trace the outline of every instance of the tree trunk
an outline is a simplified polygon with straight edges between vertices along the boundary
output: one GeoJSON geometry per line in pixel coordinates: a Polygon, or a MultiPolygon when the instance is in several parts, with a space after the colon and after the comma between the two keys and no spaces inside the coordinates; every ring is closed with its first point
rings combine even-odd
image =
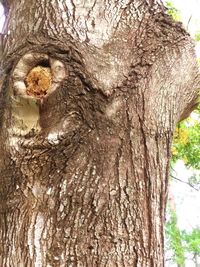
{"type": "Polygon", "coordinates": [[[4,29],[1,80],[0,111],[0,214],[1,245],[0,250],[0,267],[94,266],[159,267],[164,266],[163,255],[163,228],[170,156],[170,147],[176,122],[194,105],[199,84],[198,70],[195,59],[193,45],[188,35],[179,23],[175,23],[166,14],[162,4],[155,0],[116,1],[40,0],[9,0],[7,4],[7,19],[4,29]]]}

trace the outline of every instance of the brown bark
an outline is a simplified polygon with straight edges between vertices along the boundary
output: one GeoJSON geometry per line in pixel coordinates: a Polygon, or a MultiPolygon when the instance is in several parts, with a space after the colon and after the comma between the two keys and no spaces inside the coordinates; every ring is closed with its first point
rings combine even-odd
{"type": "MultiPolygon", "coordinates": [[[[0,172],[0,230],[1,234],[0,259],[0,266],[64,266],[104,266],[163,267],[163,228],[170,154],[170,146],[175,124],[196,99],[199,82],[198,70],[195,62],[193,45],[189,37],[180,24],[173,22],[164,12],[164,8],[159,2],[139,0],[135,1],[61,1],[17,0],[10,3],[9,13],[6,21],[2,63],[0,107],[0,172]],[[41,97],[27,95],[26,80],[32,69],[39,66],[47,69],[51,68],[52,78],[51,88],[41,97]]],[[[42,78],[36,74],[35,82],[40,83],[42,78]]]]}

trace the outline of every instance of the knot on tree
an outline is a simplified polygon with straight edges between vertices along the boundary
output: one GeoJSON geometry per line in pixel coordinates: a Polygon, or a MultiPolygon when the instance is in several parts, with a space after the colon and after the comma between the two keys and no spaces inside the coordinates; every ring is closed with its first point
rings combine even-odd
{"type": "Polygon", "coordinates": [[[13,84],[14,94],[22,96],[26,98],[36,98],[41,99],[47,96],[57,89],[62,81],[66,78],[67,74],[66,68],[62,62],[56,59],[52,58],[45,54],[35,53],[26,54],[20,59],[15,68],[12,76],[13,78],[13,84]]]}
{"type": "Polygon", "coordinates": [[[27,94],[34,97],[41,98],[45,96],[50,88],[52,83],[52,76],[51,71],[49,67],[37,66],[38,67],[34,67],[28,74],[25,80],[25,83],[27,87],[26,90],[27,94]]]}

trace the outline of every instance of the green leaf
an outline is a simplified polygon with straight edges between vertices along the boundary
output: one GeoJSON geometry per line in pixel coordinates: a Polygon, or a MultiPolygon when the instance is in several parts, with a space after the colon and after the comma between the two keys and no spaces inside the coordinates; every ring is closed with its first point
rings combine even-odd
{"type": "Polygon", "coordinates": [[[172,162],[176,162],[178,159],[183,160],[186,166],[191,167],[195,169],[200,169],[200,115],[200,105],[198,108],[189,118],[178,124],[175,132],[174,137],[172,148],[172,162]]]}
{"type": "Polygon", "coordinates": [[[181,19],[180,12],[174,5],[171,1],[166,1],[165,4],[167,8],[167,14],[171,16],[175,21],[180,21],[181,19]]]}
{"type": "Polygon", "coordinates": [[[197,32],[195,35],[195,41],[198,41],[196,42],[200,41],[200,32],[197,32]]]}
{"type": "Polygon", "coordinates": [[[188,233],[185,231],[182,232],[182,237],[185,244],[185,250],[189,251],[187,252],[192,252],[193,254],[198,255],[200,256],[200,230],[199,228],[195,228],[189,233],[188,233]]]}
{"type": "Polygon", "coordinates": [[[170,214],[170,218],[166,224],[165,225],[165,233],[169,248],[173,251],[173,262],[180,266],[184,266],[185,259],[184,252],[184,248],[182,243],[182,239],[181,232],[178,227],[177,222],[177,217],[176,213],[169,208],[168,209],[168,210],[170,214]]]}

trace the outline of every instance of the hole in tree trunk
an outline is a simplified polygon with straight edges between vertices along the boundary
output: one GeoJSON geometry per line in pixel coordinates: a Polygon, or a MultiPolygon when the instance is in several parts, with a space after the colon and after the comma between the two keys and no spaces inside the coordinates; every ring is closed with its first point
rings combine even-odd
{"type": "Polygon", "coordinates": [[[52,82],[52,77],[50,65],[48,60],[42,60],[38,65],[31,69],[25,79],[26,89],[27,96],[28,95],[33,96],[38,98],[42,98],[46,95],[48,90],[50,89],[52,82]]]}
{"type": "Polygon", "coordinates": [[[50,68],[50,64],[49,60],[43,59],[45,60],[42,60],[37,64],[42,67],[46,67],[50,68]]]}
{"type": "Polygon", "coordinates": [[[60,84],[63,80],[68,74],[66,69],[64,63],[54,58],[50,58],[47,54],[32,53],[28,53],[23,56],[18,63],[13,72],[13,91],[15,95],[19,95],[25,98],[34,97],[32,98],[42,99],[48,96],[58,88],[60,84]]]}

